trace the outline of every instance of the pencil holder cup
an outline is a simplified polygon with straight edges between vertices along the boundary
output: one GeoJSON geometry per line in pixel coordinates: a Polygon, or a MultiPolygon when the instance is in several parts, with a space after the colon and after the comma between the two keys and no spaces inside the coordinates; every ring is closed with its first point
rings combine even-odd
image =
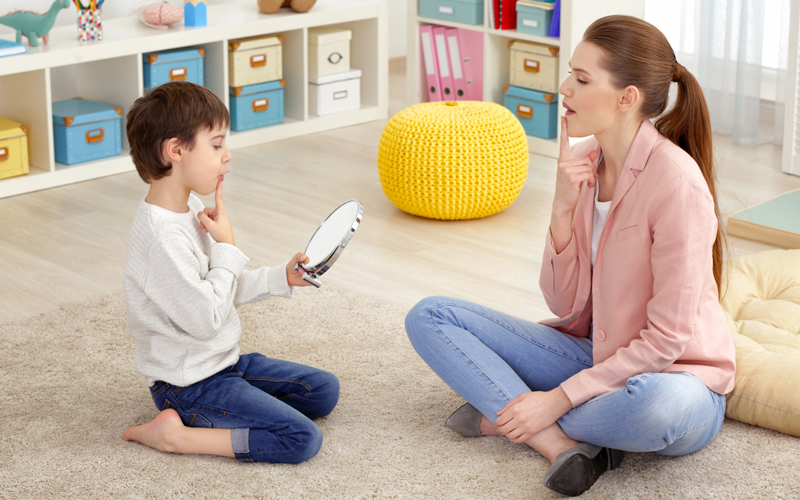
{"type": "Polygon", "coordinates": [[[78,39],[82,41],[95,40],[102,40],[103,36],[102,19],[102,9],[80,9],[78,15],[78,39]]]}

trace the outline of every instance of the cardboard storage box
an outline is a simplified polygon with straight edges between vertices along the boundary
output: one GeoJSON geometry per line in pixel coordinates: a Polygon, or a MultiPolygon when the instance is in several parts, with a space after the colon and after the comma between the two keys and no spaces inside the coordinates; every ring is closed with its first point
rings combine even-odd
{"type": "Polygon", "coordinates": [[[483,25],[484,21],[484,4],[483,0],[419,0],[419,16],[473,25],[483,25]]]}
{"type": "Polygon", "coordinates": [[[557,93],[559,85],[558,80],[558,60],[559,48],[551,46],[530,42],[511,40],[509,44],[510,54],[510,85],[522,87],[549,93],[557,93]]]}
{"type": "Polygon", "coordinates": [[[0,118],[0,179],[26,174],[29,172],[29,158],[27,138],[28,129],[23,125],[8,119],[0,118]]]}
{"type": "Polygon", "coordinates": [[[150,89],[170,81],[187,81],[204,86],[204,62],[205,50],[201,48],[182,48],[170,50],[143,54],[143,63],[144,85],[145,89],[150,89]]]}
{"type": "Polygon", "coordinates": [[[240,87],[230,87],[230,103],[231,131],[240,131],[282,123],[284,119],[284,95],[285,81],[281,80],[240,87]]]}
{"type": "Polygon", "coordinates": [[[558,99],[555,93],[546,93],[524,88],[507,85],[504,89],[504,106],[510,110],[520,121],[527,135],[548,139],[557,138],[558,114],[558,99]]]}
{"type": "Polygon", "coordinates": [[[78,98],[52,103],[55,152],[55,160],[60,163],[69,165],[121,154],[121,108],[78,98]]]}
{"type": "Polygon", "coordinates": [[[282,64],[282,57],[283,37],[275,36],[259,36],[229,41],[229,86],[234,87],[239,87],[283,79],[282,64]]]}
{"type": "Polygon", "coordinates": [[[359,109],[361,105],[360,98],[361,70],[355,69],[347,72],[323,76],[309,76],[309,114],[320,116],[350,110],[359,109]]]}

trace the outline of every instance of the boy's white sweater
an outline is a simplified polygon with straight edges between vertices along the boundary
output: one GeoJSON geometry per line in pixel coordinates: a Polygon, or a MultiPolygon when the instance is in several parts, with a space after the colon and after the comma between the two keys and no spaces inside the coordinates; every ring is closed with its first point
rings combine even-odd
{"type": "Polygon", "coordinates": [[[179,386],[186,386],[204,379],[238,362],[241,326],[235,307],[275,296],[292,297],[293,291],[287,281],[285,265],[248,271],[243,270],[249,259],[235,246],[215,242],[201,227],[196,214],[205,208],[200,199],[190,194],[188,212],[180,214],[140,201],[129,235],[123,282],[126,302],[128,330],[136,342],[135,364],[138,372],[144,376],[149,387],[159,380],[179,386]]]}

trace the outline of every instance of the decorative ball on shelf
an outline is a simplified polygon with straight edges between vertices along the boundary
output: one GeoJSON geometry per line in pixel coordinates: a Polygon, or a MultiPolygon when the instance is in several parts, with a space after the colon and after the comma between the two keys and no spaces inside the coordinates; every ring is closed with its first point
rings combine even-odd
{"type": "Polygon", "coordinates": [[[258,6],[260,11],[265,14],[273,14],[283,7],[289,7],[296,12],[304,13],[310,10],[315,4],[316,0],[258,0],[258,6]]]}
{"type": "Polygon", "coordinates": [[[183,10],[162,0],[160,1],[147,2],[142,4],[134,10],[138,13],[138,19],[148,27],[160,29],[167,29],[169,25],[177,23],[183,20],[184,14],[183,10]]]}
{"type": "Polygon", "coordinates": [[[400,209],[410,214],[435,219],[456,220],[486,217],[497,213],[510,206],[520,193],[526,179],[528,166],[528,149],[526,135],[520,122],[508,109],[495,103],[475,101],[423,103],[411,106],[399,112],[387,123],[380,140],[378,156],[379,175],[384,192],[391,202],[400,209]]]}

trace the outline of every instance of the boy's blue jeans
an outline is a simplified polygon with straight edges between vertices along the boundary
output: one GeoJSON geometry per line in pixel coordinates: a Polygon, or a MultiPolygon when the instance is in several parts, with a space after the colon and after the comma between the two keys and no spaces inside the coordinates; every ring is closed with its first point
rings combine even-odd
{"type": "Polygon", "coordinates": [[[298,463],[309,459],[319,451],[323,440],[321,431],[312,420],[329,414],[337,404],[339,395],[339,381],[334,375],[325,371],[296,363],[269,358],[257,353],[241,355],[236,364],[190,386],[179,387],[158,380],[149,390],[158,410],[175,409],[186,426],[232,429],[233,450],[237,459],[244,462],[298,463]]]}
{"type": "MultiPolygon", "coordinates": [[[[552,390],[574,374],[593,365],[592,339],[574,337],[544,325],[519,319],[470,302],[446,297],[430,297],[415,305],[405,319],[406,330],[414,348],[440,378],[494,423],[498,411],[523,392],[552,390]]],[[[667,455],[682,455],[698,450],[711,441],[721,428],[726,406],[725,397],[710,390],[694,374],[680,373],[649,373],[631,377],[625,388],[600,395],[569,411],[556,422],[570,438],[581,442],[634,452],[656,452],[667,455]]]]}

